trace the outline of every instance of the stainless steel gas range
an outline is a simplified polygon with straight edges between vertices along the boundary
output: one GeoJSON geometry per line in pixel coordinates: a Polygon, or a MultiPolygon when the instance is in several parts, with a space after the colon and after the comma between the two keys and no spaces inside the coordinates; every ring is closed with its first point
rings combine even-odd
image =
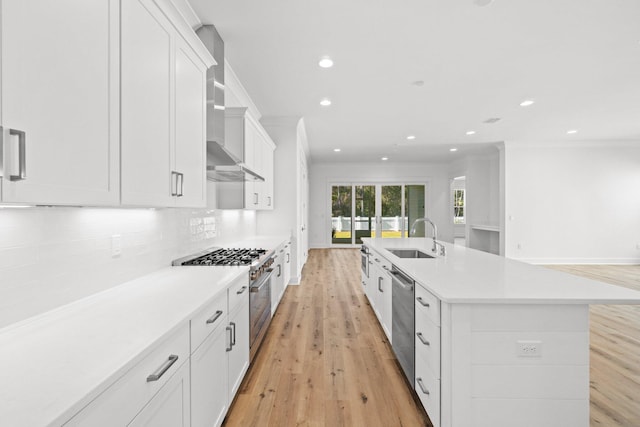
{"type": "Polygon", "coordinates": [[[204,251],[172,261],[173,266],[249,266],[250,312],[250,359],[253,360],[266,332],[271,320],[271,277],[273,273],[274,251],[262,249],[239,249],[211,248],[204,251]]]}

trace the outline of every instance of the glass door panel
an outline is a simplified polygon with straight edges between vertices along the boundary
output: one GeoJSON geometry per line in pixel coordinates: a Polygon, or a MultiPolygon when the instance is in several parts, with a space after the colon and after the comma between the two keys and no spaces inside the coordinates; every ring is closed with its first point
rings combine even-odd
{"type": "Polygon", "coordinates": [[[352,244],[352,185],[347,186],[332,186],[332,226],[331,235],[333,244],[352,244]]]}
{"type": "MultiPolygon", "coordinates": [[[[404,196],[405,200],[405,217],[404,236],[408,238],[413,222],[417,219],[425,216],[425,185],[405,185],[405,192],[404,196]]],[[[425,222],[419,222],[416,227],[416,232],[412,237],[425,237],[425,222]]]]}
{"type": "Polygon", "coordinates": [[[375,237],[375,186],[371,185],[355,185],[355,206],[354,213],[355,243],[362,244],[362,237],[375,237]]]}
{"type": "Polygon", "coordinates": [[[402,237],[403,222],[402,213],[402,185],[383,185],[381,189],[381,236],[384,238],[398,238],[402,237]]]}

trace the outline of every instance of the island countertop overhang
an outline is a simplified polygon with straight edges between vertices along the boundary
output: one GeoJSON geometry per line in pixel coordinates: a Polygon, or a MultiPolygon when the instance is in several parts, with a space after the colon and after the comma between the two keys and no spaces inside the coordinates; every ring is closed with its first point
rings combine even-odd
{"type": "Polygon", "coordinates": [[[640,292],[623,287],[600,282],[556,271],[472,249],[443,242],[447,252],[444,257],[431,252],[433,241],[429,238],[384,239],[380,238],[363,238],[363,243],[378,253],[444,302],[448,303],[491,304],[640,304],[640,292]],[[431,259],[416,259],[400,258],[391,253],[388,249],[418,249],[436,257],[431,259]]]}

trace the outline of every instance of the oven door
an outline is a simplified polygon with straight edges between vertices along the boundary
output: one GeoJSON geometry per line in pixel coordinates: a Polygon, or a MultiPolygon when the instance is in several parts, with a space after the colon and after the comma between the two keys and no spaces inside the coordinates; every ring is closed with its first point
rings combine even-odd
{"type": "Polygon", "coordinates": [[[367,278],[369,278],[369,253],[366,247],[362,246],[360,251],[361,253],[361,266],[362,274],[367,278]]]}
{"type": "Polygon", "coordinates": [[[270,323],[271,317],[271,285],[273,269],[269,269],[258,278],[256,283],[251,284],[250,291],[250,357],[252,361],[263,338],[270,323]]]}

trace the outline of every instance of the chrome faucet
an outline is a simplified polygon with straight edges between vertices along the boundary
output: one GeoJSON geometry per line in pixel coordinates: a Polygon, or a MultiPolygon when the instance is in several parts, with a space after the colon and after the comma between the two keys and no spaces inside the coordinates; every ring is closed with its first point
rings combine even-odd
{"type": "Polygon", "coordinates": [[[438,244],[441,248],[440,254],[444,256],[445,254],[445,247],[437,241],[437,228],[434,222],[428,218],[424,217],[423,218],[419,218],[414,221],[411,228],[410,232],[410,236],[415,235],[416,231],[417,223],[422,222],[428,223],[432,226],[433,232],[433,243],[432,252],[437,253],[438,244]]]}

